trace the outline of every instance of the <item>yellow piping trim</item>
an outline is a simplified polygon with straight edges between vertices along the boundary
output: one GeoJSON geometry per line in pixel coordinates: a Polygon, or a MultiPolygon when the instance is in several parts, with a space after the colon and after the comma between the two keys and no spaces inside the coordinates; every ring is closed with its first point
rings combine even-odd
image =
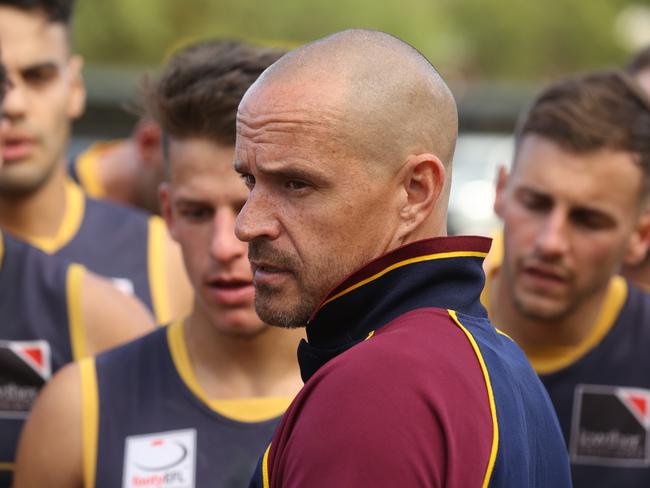
{"type": "Polygon", "coordinates": [[[167,230],[164,221],[160,218],[156,216],[149,217],[148,242],[148,264],[149,284],[153,308],[156,320],[158,324],[166,324],[173,320],[169,304],[167,293],[168,288],[167,277],[165,267],[167,263],[164,252],[164,244],[167,240],[167,230]]]}
{"type": "Polygon", "coordinates": [[[263,488],[269,488],[270,484],[268,466],[268,459],[271,445],[270,443],[265,451],[262,462],[262,474],[263,488]]]}
{"type": "Polygon", "coordinates": [[[0,471],[14,471],[15,468],[15,464],[13,463],[4,462],[0,462],[0,471]]]}
{"type": "Polygon", "coordinates": [[[375,330],[372,330],[367,336],[364,340],[368,340],[374,336],[375,332],[375,330]]]}
{"type": "Polygon", "coordinates": [[[99,409],[99,404],[96,371],[94,358],[85,358],[79,362],[81,380],[82,402],[82,426],[83,460],[84,464],[83,468],[84,484],[85,488],[93,488],[95,484],[98,441],[99,409]]]}
{"type": "Polygon", "coordinates": [[[63,219],[55,236],[51,237],[40,237],[22,236],[29,242],[36,247],[49,254],[55,253],[69,242],[78,232],[82,222],[85,210],[85,197],[80,187],[70,179],[66,179],[64,183],[65,203],[65,210],[63,219]]]}
{"type": "Polygon", "coordinates": [[[321,306],[322,307],[348,293],[375,280],[396,269],[412,264],[427,261],[442,259],[461,257],[486,257],[487,253],[483,252],[463,251],[454,251],[456,252],[439,253],[421,256],[398,262],[388,267],[372,276],[353,285],[325,301],[321,306]]]}
{"type": "Polygon", "coordinates": [[[73,360],[79,360],[87,356],[87,348],[85,324],[83,319],[82,300],[82,284],[85,268],[81,265],[74,263],[68,267],[66,283],[66,290],[68,310],[69,328],[73,360]]]}
{"type": "Polygon", "coordinates": [[[449,315],[458,326],[465,334],[472,346],[480,364],[483,375],[485,380],[488,396],[493,425],[493,438],[491,450],[487,468],[482,487],[487,488],[494,468],[498,449],[499,437],[499,429],[493,390],[488,370],[479,347],[471,333],[462,325],[457,316],[455,311],[448,310],[449,315]]]}
{"type": "Polygon", "coordinates": [[[98,163],[102,153],[112,144],[110,143],[98,143],[91,146],[77,157],[76,164],[76,168],[80,183],[84,191],[89,195],[95,198],[101,198],[106,196],[106,192],[100,181],[98,170],[98,163]]]}
{"type": "Polygon", "coordinates": [[[615,323],[626,300],[628,292],[627,283],[621,276],[616,276],[611,279],[601,310],[595,323],[588,334],[578,345],[569,347],[527,347],[523,348],[532,366],[538,374],[548,374],[562,369],[572,364],[599,344],[609,332],[615,323]]]}
{"type": "Polygon", "coordinates": [[[197,379],[188,353],[184,335],[183,322],[179,320],[171,324],[167,329],[168,343],[174,364],[182,380],[194,395],[210,408],[220,415],[242,423],[252,423],[266,421],[282,415],[290,403],[292,399],[288,397],[263,397],[228,399],[209,399],[197,379]]]}
{"type": "Polygon", "coordinates": [[[68,243],[78,232],[82,222],[85,210],[85,200],[84,195],[80,187],[70,179],[66,179],[64,183],[65,205],[65,209],[63,219],[54,237],[40,237],[21,235],[20,237],[34,246],[49,254],[55,253],[68,243]]]}

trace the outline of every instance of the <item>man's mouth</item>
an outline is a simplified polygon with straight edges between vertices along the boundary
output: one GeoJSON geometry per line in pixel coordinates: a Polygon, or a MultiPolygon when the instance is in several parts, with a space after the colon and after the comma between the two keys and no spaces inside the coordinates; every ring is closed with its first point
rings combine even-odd
{"type": "Polygon", "coordinates": [[[254,278],[253,280],[256,286],[263,285],[271,286],[280,284],[280,281],[287,279],[292,272],[286,268],[278,267],[262,262],[252,262],[251,266],[254,278]]]}
{"type": "Polygon", "coordinates": [[[210,291],[211,296],[218,302],[223,305],[230,306],[238,306],[251,304],[254,299],[254,289],[253,284],[250,280],[238,279],[229,279],[218,278],[207,281],[207,287],[210,291]]]}
{"type": "Polygon", "coordinates": [[[527,281],[536,288],[541,289],[549,289],[567,285],[570,281],[570,274],[564,270],[554,267],[536,264],[529,264],[522,267],[523,273],[527,281]]]}
{"type": "Polygon", "coordinates": [[[13,161],[19,161],[28,158],[33,152],[35,145],[34,139],[27,137],[19,137],[5,136],[2,141],[2,155],[5,163],[10,163],[13,161]]]}

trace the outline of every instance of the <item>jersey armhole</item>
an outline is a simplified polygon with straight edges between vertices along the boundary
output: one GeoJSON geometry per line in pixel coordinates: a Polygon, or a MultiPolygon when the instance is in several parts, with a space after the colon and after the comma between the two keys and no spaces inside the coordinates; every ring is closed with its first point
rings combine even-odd
{"type": "Polygon", "coordinates": [[[94,358],[90,357],[82,360],[79,363],[81,383],[82,417],[83,476],[85,488],[94,488],[95,484],[98,441],[99,403],[96,370],[94,358]]]}
{"type": "Polygon", "coordinates": [[[82,306],[82,283],[84,274],[86,271],[82,265],[74,263],[68,267],[66,279],[66,288],[68,315],[68,320],[72,357],[75,362],[87,356],[87,342],[86,325],[84,321],[82,306]]]}
{"type": "Polygon", "coordinates": [[[164,221],[159,217],[153,216],[149,218],[148,227],[148,260],[147,264],[152,306],[157,324],[166,324],[172,321],[170,306],[167,297],[167,290],[168,288],[166,266],[167,263],[164,246],[167,230],[164,221]]]}

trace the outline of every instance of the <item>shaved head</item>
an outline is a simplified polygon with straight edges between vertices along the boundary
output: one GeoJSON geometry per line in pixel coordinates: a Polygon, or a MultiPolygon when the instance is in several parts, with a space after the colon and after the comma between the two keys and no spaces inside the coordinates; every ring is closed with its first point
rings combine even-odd
{"type": "Polygon", "coordinates": [[[425,57],[410,45],[390,35],[381,32],[365,30],[348,30],[325,38],[292,51],[270,67],[254,85],[242,102],[241,109],[263,94],[282,92],[292,95],[295,102],[317,111],[332,110],[341,117],[335,136],[349,148],[365,152],[368,160],[374,163],[400,164],[408,154],[427,152],[434,153],[448,168],[453,155],[457,133],[457,110],[452,94],[442,78],[425,57]]]}
{"type": "Polygon", "coordinates": [[[452,158],[457,134],[457,113],[453,96],[439,74],[417,50],[396,38],[377,31],[353,30],[338,33],[290,52],[267,69],[245,95],[238,109],[235,169],[242,175],[251,192],[237,219],[236,235],[249,243],[249,256],[255,275],[257,313],[268,323],[292,327],[303,325],[329,290],[355,270],[374,259],[408,243],[445,234],[452,158]]]}

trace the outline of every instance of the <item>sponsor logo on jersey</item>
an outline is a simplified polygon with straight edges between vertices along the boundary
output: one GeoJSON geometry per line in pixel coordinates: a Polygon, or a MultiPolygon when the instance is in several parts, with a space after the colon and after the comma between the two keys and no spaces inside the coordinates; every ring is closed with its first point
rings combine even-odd
{"type": "Polygon", "coordinates": [[[130,436],[125,439],[125,450],[123,484],[123,488],[147,487],[166,488],[193,488],[195,481],[196,447],[196,429],[187,429],[159,433],[130,436]]]}
{"type": "Polygon", "coordinates": [[[41,387],[51,377],[51,351],[49,342],[42,340],[34,341],[0,341],[0,418],[25,418],[41,387]]]}
{"type": "Polygon", "coordinates": [[[595,385],[578,385],[575,390],[570,447],[571,460],[575,464],[585,464],[630,467],[650,467],[650,438],[648,431],[650,424],[650,389],[595,385]]]}

